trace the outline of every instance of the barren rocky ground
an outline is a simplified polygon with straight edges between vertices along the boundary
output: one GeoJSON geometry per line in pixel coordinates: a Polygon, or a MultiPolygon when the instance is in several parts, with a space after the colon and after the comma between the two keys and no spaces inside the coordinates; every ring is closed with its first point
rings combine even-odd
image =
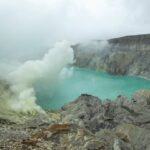
{"type": "Polygon", "coordinates": [[[0,115],[0,149],[5,150],[32,150],[30,149],[39,150],[149,150],[150,148],[150,90],[143,90],[135,93],[130,101],[121,95],[116,98],[116,101],[112,101],[108,100],[102,101],[98,98],[87,94],[83,94],[74,101],[64,106],[59,110],[54,112],[50,111],[43,114],[36,113],[34,114],[18,114],[14,112],[9,113],[0,115]]]}

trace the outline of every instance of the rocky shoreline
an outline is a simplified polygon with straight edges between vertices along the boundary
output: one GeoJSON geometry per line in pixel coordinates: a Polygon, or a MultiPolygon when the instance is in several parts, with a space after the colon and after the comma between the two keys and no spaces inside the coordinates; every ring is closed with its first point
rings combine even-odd
{"type": "Polygon", "coordinates": [[[38,150],[101,150],[150,150],[150,90],[143,90],[136,92],[133,96],[131,100],[127,100],[127,98],[122,96],[118,96],[115,101],[107,100],[103,101],[96,97],[90,95],[84,94],[80,96],[74,101],[64,106],[59,110],[54,112],[47,112],[44,114],[23,114],[19,116],[21,120],[20,122],[14,120],[14,116],[18,117],[18,114],[14,114],[12,118],[1,115],[0,118],[0,149],[7,150],[29,150],[33,149],[38,150]],[[24,119],[22,118],[24,115],[24,119]]]}

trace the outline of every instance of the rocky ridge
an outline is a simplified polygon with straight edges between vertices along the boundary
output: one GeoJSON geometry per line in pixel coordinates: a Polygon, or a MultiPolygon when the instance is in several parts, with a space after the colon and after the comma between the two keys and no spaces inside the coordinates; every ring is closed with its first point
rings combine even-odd
{"type": "MultiPolygon", "coordinates": [[[[96,97],[90,95],[84,94],[80,96],[74,101],[65,105],[59,110],[55,112],[47,112],[44,114],[28,114],[24,122],[15,122],[14,115],[12,120],[2,116],[0,118],[0,149],[9,150],[32,150],[30,149],[39,150],[105,150],[149,150],[150,148],[150,90],[143,90],[135,93],[130,101],[125,97],[119,95],[114,102],[109,100],[103,101],[96,97]]],[[[22,114],[23,116],[26,114],[22,114]]]]}

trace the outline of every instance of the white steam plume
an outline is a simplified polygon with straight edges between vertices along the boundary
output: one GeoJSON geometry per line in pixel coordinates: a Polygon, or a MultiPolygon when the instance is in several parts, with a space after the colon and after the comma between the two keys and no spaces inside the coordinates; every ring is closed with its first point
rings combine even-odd
{"type": "Polygon", "coordinates": [[[44,55],[43,59],[39,60],[33,60],[27,61],[19,67],[14,71],[10,73],[8,78],[11,84],[10,90],[14,93],[14,95],[10,100],[6,100],[9,106],[12,110],[26,112],[35,110],[36,111],[42,111],[41,107],[36,104],[36,98],[35,94],[34,85],[36,83],[40,80],[52,80],[57,79],[57,78],[64,67],[65,67],[69,64],[73,64],[73,50],[70,46],[68,42],[64,41],[63,42],[55,44],[54,48],[50,49],[47,54],[44,55]]]}

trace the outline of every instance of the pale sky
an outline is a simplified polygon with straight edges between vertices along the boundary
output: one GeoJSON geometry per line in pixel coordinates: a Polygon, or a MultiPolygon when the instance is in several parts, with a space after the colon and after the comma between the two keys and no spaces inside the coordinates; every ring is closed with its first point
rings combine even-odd
{"type": "Polygon", "coordinates": [[[30,57],[34,55],[40,55],[45,50],[52,45],[55,41],[67,40],[74,43],[79,42],[87,41],[97,39],[106,39],[120,36],[137,34],[141,34],[150,33],[150,0],[0,0],[0,59],[4,59],[5,57],[16,58],[16,59],[26,57],[26,58],[30,57]]]}

